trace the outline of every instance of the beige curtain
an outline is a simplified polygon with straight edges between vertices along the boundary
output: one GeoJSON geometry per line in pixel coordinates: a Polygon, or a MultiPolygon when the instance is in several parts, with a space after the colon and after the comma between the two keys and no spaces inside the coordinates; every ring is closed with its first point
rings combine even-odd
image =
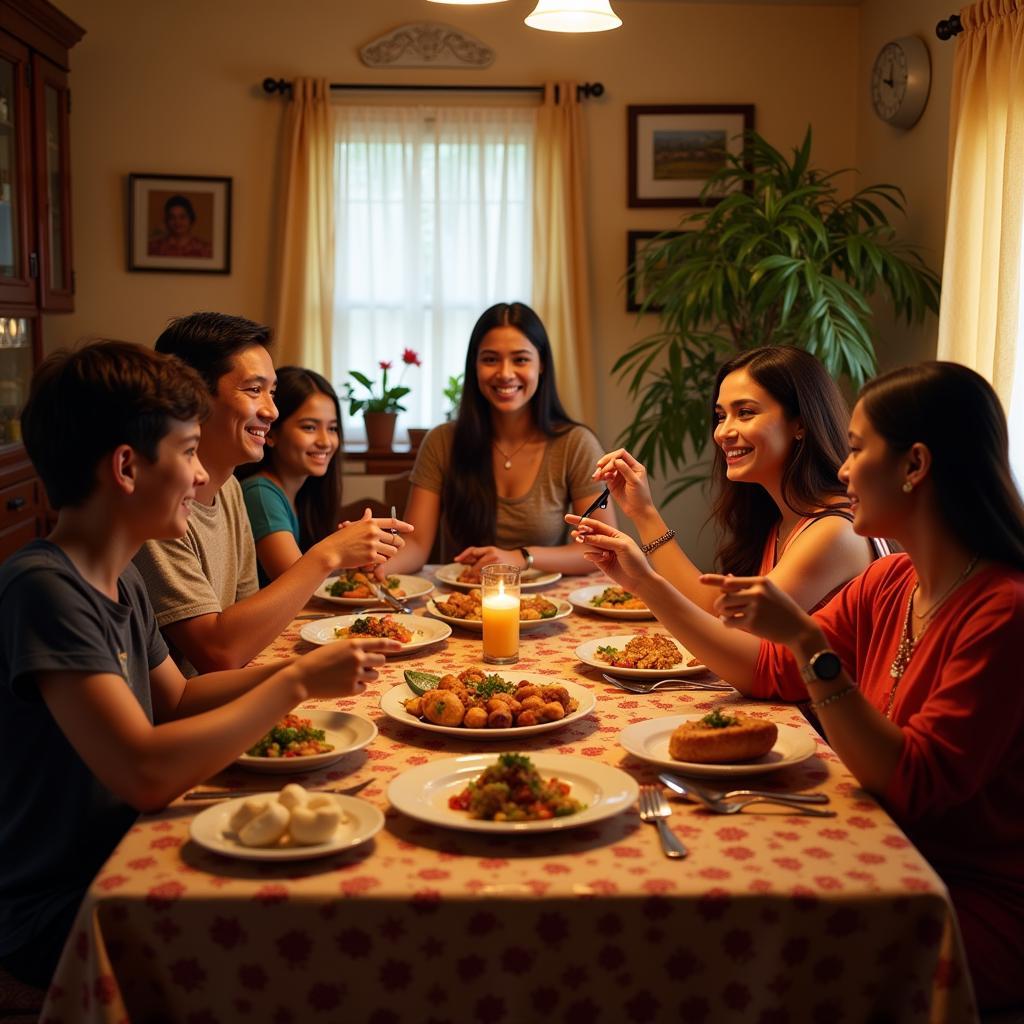
{"type": "Polygon", "coordinates": [[[961,11],[964,32],[957,39],[951,109],[950,197],[945,248],[938,357],[958,361],[975,369],[991,382],[1009,409],[1019,326],[1024,195],[1024,0],[983,0],[961,11]]]}
{"type": "Polygon", "coordinates": [[[570,417],[593,424],[596,402],[591,345],[584,192],[584,150],[581,113],[575,82],[546,83],[544,101],[538,115],[534,171],[533,277],[533,306],[544,321],[552,344],[559,392],[570,417]]]}
{"type": "Polygon", "coordinates": [[[324,79],[295,79],[291,101],[288,109],[285,136],[280,271],[277,294],[275,363],[303,365],[332,379],[331,343],[335,258],[335,232],[336,212],[333,145],[328,81],[324,79]]]}

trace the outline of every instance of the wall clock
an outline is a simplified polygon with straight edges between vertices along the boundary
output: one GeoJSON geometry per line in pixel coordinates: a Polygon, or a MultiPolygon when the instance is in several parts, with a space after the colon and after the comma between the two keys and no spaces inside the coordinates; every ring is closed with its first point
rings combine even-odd
{"type": "Polygon", "coordinates": [[[930,58],[926,45],[919,37],[907,36],[890,41],[881,48],[874,62],[871,83],[871,96],[874,110],[877,116],[888,123],[901,128],[909,128],[918,120],[926,104],[930,86],[930,58]]]}

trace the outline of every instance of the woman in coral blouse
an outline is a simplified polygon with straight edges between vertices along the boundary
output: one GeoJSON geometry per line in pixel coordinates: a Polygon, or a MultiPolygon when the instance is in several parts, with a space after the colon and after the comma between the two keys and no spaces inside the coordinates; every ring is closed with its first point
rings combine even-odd
{"type": "MultiPolygon", "coordinates": [[[[958,916],[981,1007],[996,1008],[1024,1003],[1024,695],[1019,667],[1024,626],[1024,507],[1009,470],[1007,425],[994,390],[975,372],[953,363],[929,363],[887,373],[864,388],[850,421],[851,453],[841,469],[858,534],[893,536],[907,551],[875,562],[821,611],[811,617],[767,578],[705,575],[704,582],[719,591],[714,605],[722,626],[691,645],[695,654],[748,695],[796,701],[810,696],[832,747],[866,790],[878,796],[945,880],[958,916]]],[[[691,613],[676,590],[655,575],[634,546],[588,522],[585,536],[592,559],[623,585],[638,592],[673,633],[691,613]]]]}

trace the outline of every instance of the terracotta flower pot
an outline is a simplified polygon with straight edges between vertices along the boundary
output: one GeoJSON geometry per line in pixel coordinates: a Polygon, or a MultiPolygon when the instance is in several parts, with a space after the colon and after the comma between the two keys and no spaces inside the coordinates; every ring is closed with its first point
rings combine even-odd
{"type": "Polygon", "coordinates": [[[414,452],[418,450],[429,430],[428,428],[415,428],[411,427],[406,429],[409,437],[410,451],[414,452]]]}
{"type": "Polygon", "coordinates": [[[379,412],[373,412],[365,411],[364,416],[364,421],[367,438],[367,446],[369,452],[391,452],[397,417],[397,413],[379,412]]]}

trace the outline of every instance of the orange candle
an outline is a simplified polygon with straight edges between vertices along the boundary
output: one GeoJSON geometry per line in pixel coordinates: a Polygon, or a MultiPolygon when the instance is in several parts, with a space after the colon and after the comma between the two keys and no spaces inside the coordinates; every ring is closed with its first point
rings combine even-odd
{"type": "Polygon", "coordinates": [[[510,664],[518,662],[520,609],[519,582],[519,569],[511,566],[496,565],[484,567],[481,572],[482,588],[483,661],[492,664],[510,664]]]}

